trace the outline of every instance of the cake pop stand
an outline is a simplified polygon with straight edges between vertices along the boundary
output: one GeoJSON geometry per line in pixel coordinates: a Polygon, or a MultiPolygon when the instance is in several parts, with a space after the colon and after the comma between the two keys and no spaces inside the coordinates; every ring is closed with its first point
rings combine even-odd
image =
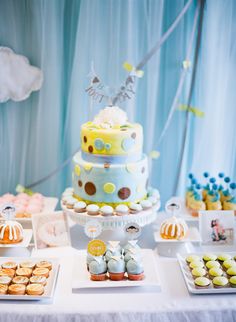
{"type": "Polygon", "coordinates": [[[145,210],[138,212],[140,213],[120,216],[108,216],[106,217],[101,215],[93,216],[86,214],[88,212],[78,213],[71,209],[66,208],[66,206],[61,203],[61,207],[66,215],[67,215],[74,224],[78,224],[82,226],[85,226],[87,222],[92,220],[96,221],[100,223],[102,228],[102,233],[99,237],[106,241],[116,239],[123,240],[125,237],[124,227],[130,223],[135,223],[142,227],[146,226],[156,220],[157,212],[160,207],[160,199],[152,208],[145,210]]]}

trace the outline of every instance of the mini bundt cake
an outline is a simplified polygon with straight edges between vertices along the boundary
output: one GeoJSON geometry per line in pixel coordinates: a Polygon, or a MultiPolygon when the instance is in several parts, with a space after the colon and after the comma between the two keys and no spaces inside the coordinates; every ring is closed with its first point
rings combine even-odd
{"type": "Polygon", "coordinates": [[[181,239],[185,237],[187,233],[188,229],[188,227],[184,220],[180,218],[174,217],[170,217],[172,218],[169,218],[162,223],[160,229],[160,234],[163,239],[181,239]]]}
{"type": "Polygon", "coordinates": [[[21,242],[23,239],[23,229],[21,224],[15,221],[7,220],[4,222],[0,223],[0,244],[12,244],[21,242]]]}

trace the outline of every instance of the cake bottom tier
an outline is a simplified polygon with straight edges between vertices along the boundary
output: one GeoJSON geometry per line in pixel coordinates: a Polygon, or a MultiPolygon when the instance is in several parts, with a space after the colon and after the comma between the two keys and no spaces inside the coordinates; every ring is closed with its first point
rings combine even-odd
{"type": "Polygon", "coordinates": [[[88,203],[97,203],[101,206],[103,203],[112,205],[119,204],[128,204],[131,202],[137,202],[145,198],[147,194],[148,174],[148,165],[147,158],[144,154],[141,160],[133,163],[122,164],[96,163],[89,163],[82,159],[80,151],[73,157],[73,163],[74,167],[72,177],[74,192],[75,197],[80,200],[84,200],[88,203]]]}

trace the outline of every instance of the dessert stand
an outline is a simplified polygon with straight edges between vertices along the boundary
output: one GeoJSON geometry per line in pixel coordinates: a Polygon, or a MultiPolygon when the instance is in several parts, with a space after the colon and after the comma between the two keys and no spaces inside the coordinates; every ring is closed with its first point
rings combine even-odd
{"type": "MultiPolygon", "coordinates": [[[[154,238],[157,244],[157,251],[159,255],[163,256],[172,257],[176,257],[176,253],[189,253],[195,250],[193,243],[197,245],[201,242],[201,237],[198,228],[194,227],[189,227],[188,233],[184,238],[180,239],[163,239],[160,235],[160,223],[159,221],[154,224],[154,238]]],[[[167,201],[165,208],[167,215],[165,218],[166,219],[170,216],[175,216],[183,219],[182,214],[182,203],[180,199],[174,197],[167,201]]]]}
{"type": "Polygon", "coordinates": [[[61,201],[61,208],[71,221],[70,226],[77,224],[83,226],[85,226],[87,222],[91,221],[95,221],[101,223],[102,230],[101,239],[107,241],[117,239],[121,241],[125,239],[124,228],[127,224],[131,223],[135,223],[142,227],[146,226],[146,225],[150,224],[156,220],[157,212],[160,208],[160,200],[158,200],[156,204],[152,208],[145,210],[143,210],[136,214],[131,214],[120,216],[107,216],[98,215],[96,216],[88,215],[87,212],[79,213],[76,212],[72,209],[68,209],[61,201]]]}

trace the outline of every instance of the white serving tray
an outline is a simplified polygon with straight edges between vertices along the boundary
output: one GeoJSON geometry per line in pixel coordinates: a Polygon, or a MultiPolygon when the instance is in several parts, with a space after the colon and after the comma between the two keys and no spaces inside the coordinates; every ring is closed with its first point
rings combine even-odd
{"type": "Polygon", "coordinates": [[[1,244],[0,242],[0,248],[9,248],[22,247],[27,248],[29,245],[32,237],[33,231],[32,233],[32,229],[23,229],[23,240],[21,242],[13,244],[1,244]]]}
{"type": "Polygon", "coordinates": [[[104,288],[132,287],[139,286],[146,287],[146,286],[150,287],[151,286],[156,288],[159,293],[161,290],[160,278],[158,273],[156,261],[154,252],[149,249],[141,249],[143,262],[145,278],[140,281],[131,281],[127,279],[120,281],[112,281],[108,279],[105,281],[91,281],[89,272],[87,271],[86,258],[86,251],[79,251],[79,252],[75,259],[74,266],[73,274],[72,289],[98,288],[104,288]]]}
{"type": "Polygon", "coordinates": [[[190,227],[186,236],[187,237],[185,237],[181,239],[163,239],[160,235],[160,230],[155,231],[154,234],[154,238],[157,243],[187,243],[185,242],[197,243],[201,242],[201,237],[199,231],[196,227],[190,227]]]}
{"type": "Polygon", "coordinates": [[[29,261],[27,260],[38,262],[42,260],[46,260],[51,262],[52,264],[52,269],[48,278],[47,279],[47,283],[43,290],[45,290],[43,295],[37,295],[33,296],[29,295],[20,295],[0,294],[0,300],[22,300],[26,301],[39,300],[47,300],[52,299],[52,298],[54,294],[58,274],[60,266],[58,260],[51,258],[34,258],[26,257],[22,258],[18,257],[1,257],[0,260],[0,265],[8,261],[15,261],[13,262],[19,263],[23,261],[29,261]]]}
{"type": "MultiPolygon", "coordinates": [[[[185,282],[189,292],[193,294],[213,294],[232,293],[236,293],[236,288],[231,287],[219,288],[214,288],[212,284],[207,288],[204,288],[200,289],[195,287],[194,280],[189,269],[185,259],[189,254],[181,255],[182,254],[177,254],[178,263],[179,263],[185,282]]],[[[195,255],[202,256],[202,254],[198,253],[195,255]]],[[[227,254],[235,255],[235,253],[229,253],[227,254]]]]}
{"type": "MultiPolygon", "coordinates": [[[[44,206],[40,214],[46,213],[54,211],[56,207],[58,202],[58,198],[50,197],[44,197],[44,206]]],[[[32,214],[31,217],[17,217],[13,219],[23,223],[31,222],[31,219],[34,214],[32,214]]]]}

